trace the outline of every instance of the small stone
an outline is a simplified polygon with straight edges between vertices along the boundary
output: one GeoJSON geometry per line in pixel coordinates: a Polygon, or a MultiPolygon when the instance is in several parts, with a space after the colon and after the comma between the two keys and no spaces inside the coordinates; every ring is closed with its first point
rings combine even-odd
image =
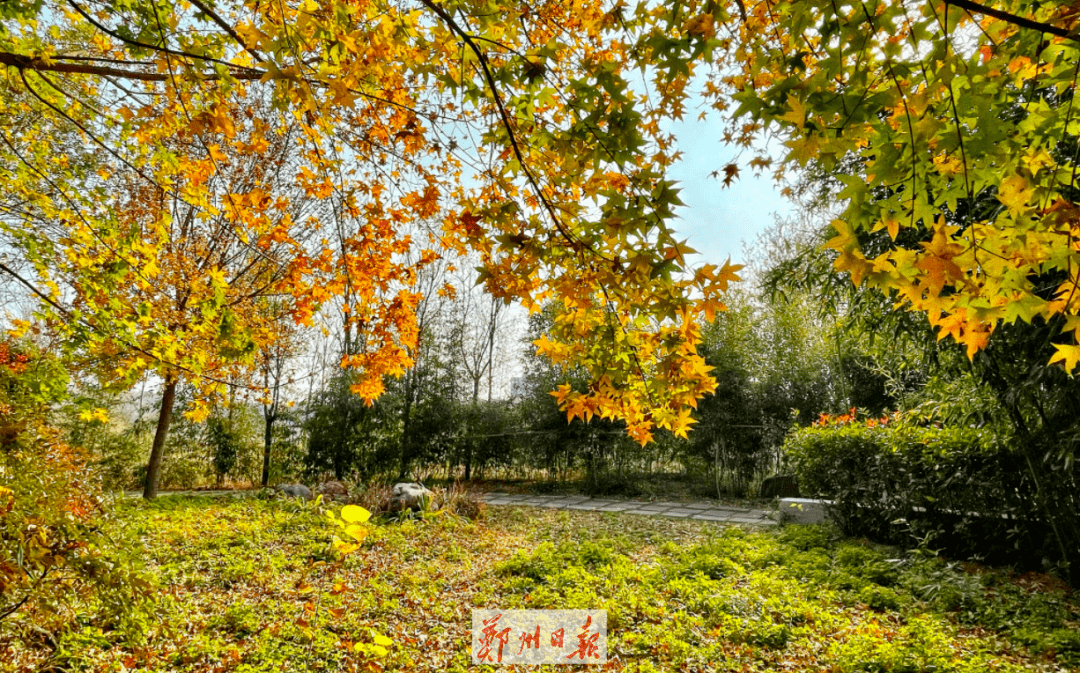
{"type": "Polygon", "coordinates": [[[397,483],[393,488],[391,496],[390,509],[394,511],[402,511],[406,509],[417,511],[424,509],[430,504],[433,493],[421,484],[417,483],[397,483]]]}
{"type": "Polygon", "coordinates": [[[332,480],[324,483],[317,488],[316,492],[323,495],[324,500],[337,501],[343,501],[347,499],[349,494],[347,487],[339,481],[332,480]]]}
{"type": "Polygon", "coordinates": [[[313,496],[311,490],[307,487],[301,484],[283,484],[276,487],[278,491],[287,497],[298,498],[302,498],[305,500],[312,500],[313,496]]]}

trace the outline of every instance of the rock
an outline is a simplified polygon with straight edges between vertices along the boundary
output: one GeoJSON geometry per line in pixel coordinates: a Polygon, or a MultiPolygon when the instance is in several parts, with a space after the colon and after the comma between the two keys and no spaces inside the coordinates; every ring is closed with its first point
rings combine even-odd
{"type": "Polygon", "coordinates": [[[833,502],[828,500],[824,500],[797,498],[782,498],[780,502],[779,513],[781,523],[816,524],[820,524],[831,518],[829,513],[829,509],[833,502]]]}
{"type": "Polygon", "coordinates": [[[393,488],[391,496],[390,507],[391,511],[400,511],[407,509],[414,511],[419,511],[426,508],[430,504],[433,493],[421,484],[417,483],[397,483],[393,488]]]}
{"type": "Polygon", "coordinates": [[[301,484],[283,484],[276,487],[277,490],[287,497],[300,498],[307,500],[312,500],[313,496],[311,490],[307,487],[301,484]]]}
{"type": "Polygon", "coordinates": [[[322,495],[324,500],[343,501],[347,499],[349,494],[348,489],[340,481],[332,480],[324,483],[317,488],[316,492],[322,495]]]}
{"type": "Polygon", "coordinates": [[[775,475],[764,480],[761,485],[760,494],[761,498],[788,497],[799,497],[799,492],[797,478],[793,475],[775,475]]]}

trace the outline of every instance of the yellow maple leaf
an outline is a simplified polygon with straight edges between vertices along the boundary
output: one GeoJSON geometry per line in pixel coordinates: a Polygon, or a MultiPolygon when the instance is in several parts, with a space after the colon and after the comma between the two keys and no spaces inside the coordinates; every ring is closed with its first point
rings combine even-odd
{"type": "Polygon", "coordinates": [[[1049,167],[1053,167],[1055,163],[1054,159],[1048,154],[1044,148],[1031,149],[1022,157],[1021,161],[1033,175],[1037,173],[1044,168],[1049,167]]]}
{"type": "Polygon", "coordinates": [[[932,162],[938,172],[947,177],[953,176],[960,172],[964,168],[963,163],[959,157],[942,152],[933,158],[932,162]]]}
{"type": "Polygon", "coordinates": [[[1000,182],[997,197],[1008,209],[1012,216],[1019,216],[1032,207],[1028,205],[1035,191],[1023,176],[1013,175],[1000,182]]]}
{"type": "Polygon", "coordinates": [[[966,331],[960,342],[966,346],[966,354],[969,360],[973,358],[976,352],[986,347],[989,341],[990,331],[984,325],[979,328],[966,331]]]}
{"type": "Polygon", "coordinates": [[[797,138],[786,142],[785,145],[791,149],[787,157],[798,162],[800,166],[804,166],[810,161],[817,157],[821,147],[821,141],[819,137],[813,133],[803,138],[797,138]]]}
{"type": "Polygon", "coordinates": [[[797,125],[799,129],[803,129],[805,125],[806,117],[805,107],[800,99],[789,94],[788,101],[789,110],[779,118],[791,122],[797,125]]]}
{"type": "Polygon", "coordinates": [[[688,407],[679,412],[678,417],[671,423],[671,429],[674,435],[685,439],[688,438],[688,431],[691,425],[698,421],[691,416],[691,411],[688,407]]]}
{"type": "Polygon", "coordinates": [[[716,313],[719,312],[726,311],[727,307],[724,303],[713,299],[706,299],[701,304],[701,309],[704,311],[706,319],[710,323],[715,321],[716,313]]]}
{"type": "Polygon", "coordinates": [[[1051,358],[1049,362],[1052,364],[1058,362],[1062,362],[1066,372],[1071,374],[1080,360],[1080,346],[1076,345],[1060,344],[1053,344],[1056,350],[1055,354],[1051,358]]]}
{"type": "Polygon", "coordinates": [[[1018,56],[1010,61],[1008,65],[1008,69],[1010,73],[1016,74],[1019,80],[1025,80],[1035,76],[1040,68],[1027,56],[1018,56]]]}
{"type": "Polygon", "coordinates": [[[878,231],[885,228],[888,232],[892,240],[896,239],[900,225],[899,220],[891,216],[888,216],[874,225],[872,231],[878,231]]]}
{"type": "Polygon", "coordinates": [[[108,415],[106,410],[102,408],[96,408],[91,410],[92,409],[83,410],[79,415],[80,420],[83,420],[89,422],[93,422],[108,423],[108,415]]]}
{"type": "Polygon", "coordinates": [[[687,32],[694,35],[701,35],[705,37],[712,37],[714,33],[714,16],[710,13],[704,13],[691,18],[687,21],[684,27],[687,32]]]}
{"type": "Polygon", "coordinates": [[[845,220],[836,219],[831,222],[832,228],[837,232],[836,236],[826,242],[823,247],[827,249],[835,249],[841,252],[845,250],[853,249],[858,247],[857,238],[853,229],[845,220]]]}
{"type": "Polygon", "coordinates": [[[735,273],[742,269],[745,265],[737,264],[730,264],[730,256],[716,275],[716,283],[721,291],[726,291],[728,287],[728,282],[738,282],[742,278],[735,273]]]}

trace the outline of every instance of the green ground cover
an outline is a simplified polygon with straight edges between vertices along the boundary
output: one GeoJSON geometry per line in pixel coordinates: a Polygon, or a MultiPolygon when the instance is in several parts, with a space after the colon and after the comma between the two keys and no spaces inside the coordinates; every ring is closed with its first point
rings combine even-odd
{"type": "Polygon", "coordinates": [[[336,529],[324,514],[296,503],[229,498],[165,497],[153,503],[129,502],[121,505],[119,535],[142,547],[148,573],[157,579],[157,599],[141,646],[122,641],[121,635],[88,622],[62,635],[52,648],[25,642],[17,647],[12,665],[100,671],[471,671],[468,649],[472,607],[607,609],[611,671],[884,671],[907,672],[1075,670],[1080,666],[1080,600],[1066,588],[1045,577],[962,567],[838,537],[826,527],[801,527],[756,531],[657,517],[515,508],[490,508],[478,522],[442,514],[417,521],[375,520],[361,548],[340,562],[329,542],[336,529]]]}

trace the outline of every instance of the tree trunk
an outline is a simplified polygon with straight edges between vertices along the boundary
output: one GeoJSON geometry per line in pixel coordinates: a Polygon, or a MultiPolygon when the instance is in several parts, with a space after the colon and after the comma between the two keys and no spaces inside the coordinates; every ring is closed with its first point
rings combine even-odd
{"type": "Polygon", "coordinates": [[[272,440],[272,427],[275,419],[275,415],[266,413],[264,416],[265,425],[264,430],[264,448],[261,478],[261,486],[265,489],[268,485],[272,440]]]}
{"type": "Polygon", "coordinates": [[[412,385],[406,385],[406,394],[402,420],[403,421],[400,451],[400,466],[399,479],[403,479],[406,476],[409,459],[408,455],[410,438],[410,425],[413,390],[412,385]]]}
{"type": "Polygon", "coordinates": [[[143,494],[144,499],[153,499],[157,494],[157,485],[165,442],[171,420],[172,411],[174,404],[177,381],[167,379],[163,394],[156,431],[149,459],[143,494]]]}

